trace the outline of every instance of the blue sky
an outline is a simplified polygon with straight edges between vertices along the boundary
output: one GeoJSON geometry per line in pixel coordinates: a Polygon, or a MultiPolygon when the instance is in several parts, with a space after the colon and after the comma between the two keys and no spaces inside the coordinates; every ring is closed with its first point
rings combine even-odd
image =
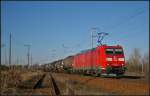
{"type": "MultiPolygon", "coordinates": [[[[12,32],[12,62],[14,63],[18,62],[22,64],[27,63],[27,47],[24,46],[24,44],[32,44],[31,49],[32,54],[33,58],[33,63],[44,63],[59,59],[71,55],[78,53],[82,50],[91,48],[91,32],[93,27],[97,27],[99,32],[105,32],[109,33],[109,36],[105,37],[103,43],[110,45],[122,45],[124,48],[126,59],[129,55],[132,52],[133,48],[139,48],[142,54],[148,52],[149,48],[149,12],[149,6],[148,1],[106,1],[108,2],[100,1],[43,1],[45,2],[39,1],[20,1],[22,2],[16,1],[6,1],[1,3],[1,37],[2,42],[5,46],[2,49],[2,62],[4,62],[5,56],[8,57],[9,39],[9,33],[12,32]]],[[[98,40],[94,39],[94,46],[97,46],[97,41],[98,40]]]]}

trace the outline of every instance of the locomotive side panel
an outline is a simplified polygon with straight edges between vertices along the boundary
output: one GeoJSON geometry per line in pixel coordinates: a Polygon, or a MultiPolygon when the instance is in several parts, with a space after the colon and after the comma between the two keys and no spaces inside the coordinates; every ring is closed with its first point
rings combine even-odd
{"type": "Polygon", "coordinates": [[[105,49],[102,45],[99,49],[99,57],[98,55],[99,59],[99,62],[100,66],[102,69],[103,70],[107,69],[106,68],[106,60],[105,49]]]}

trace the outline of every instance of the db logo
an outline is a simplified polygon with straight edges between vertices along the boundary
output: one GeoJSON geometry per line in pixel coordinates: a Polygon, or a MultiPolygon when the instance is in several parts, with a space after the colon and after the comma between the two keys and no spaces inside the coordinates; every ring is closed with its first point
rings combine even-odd
{"type": "Polygon", "coordinates": [[[114,61],[117,61],[117,59],[114,55],[114,61]]]}

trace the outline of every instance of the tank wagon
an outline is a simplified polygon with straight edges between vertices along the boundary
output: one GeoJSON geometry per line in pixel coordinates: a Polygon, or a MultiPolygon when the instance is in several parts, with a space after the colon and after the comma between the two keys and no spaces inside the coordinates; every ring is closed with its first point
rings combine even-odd
{"type": "Polygon", "coordinates": [[[62,61],[64,60],[62,59],[55,61],[51,63],[49,63],[50,67],[50,71],[57,72],[62,72],[63,70],[62,61]]]}
{"type": "Polygon", "coordinates": [[[74,57],[75,56],[69,56],[64,59],[62,61],[63,70],[67,72],[67,73],[71,73],[72,71],[72,67],[73,69],[72,65],[74,57]]]}
{"type": "Polygon", "coordinates": [[[66,58],[55,61],[54,61],[50,63],[49,64],[49,68],[50,70],[48,71],[57,72],[65,72],[70,73],[72,69],[72,65],[73,59],[74,56],[70,56],[66,57],[66,58]]]}

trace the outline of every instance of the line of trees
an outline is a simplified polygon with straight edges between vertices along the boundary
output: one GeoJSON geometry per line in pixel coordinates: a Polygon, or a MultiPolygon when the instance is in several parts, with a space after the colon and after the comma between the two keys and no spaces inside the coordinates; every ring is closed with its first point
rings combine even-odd
{"type": "Polygon", "coordinates": [[[134,48],[132,52],[129,57],[129,58],[126,62],[129,73],[130,72],[142,73],[146,76],[148,76],[149,72],[149,52],[146,53],[142,56],[139,49],[138,48],[134,48]]]}

